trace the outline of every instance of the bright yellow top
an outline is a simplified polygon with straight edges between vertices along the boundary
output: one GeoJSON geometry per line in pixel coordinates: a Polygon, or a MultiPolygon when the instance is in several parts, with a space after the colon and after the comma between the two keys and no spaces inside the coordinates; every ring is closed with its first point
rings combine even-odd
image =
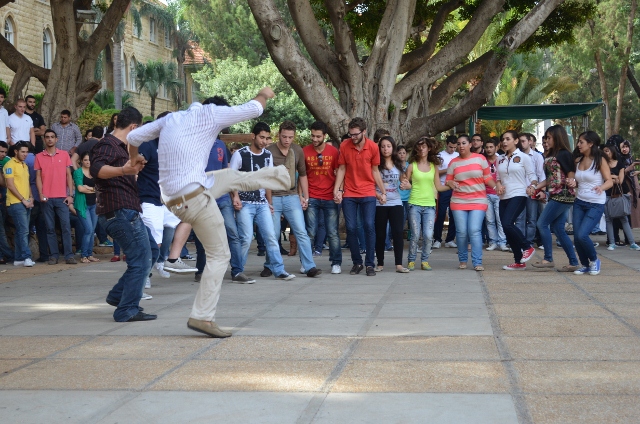
{"type": "MultiPolygon", "coordinates": [[[[19,193],[25,198],[29,198],[30,187],[29,172],[27,164],[19,161],[12,157],[6,164],[3,169],[5,179],[14,179],[14,184],[19,193]]],[[[7,193],[6,205],[8,206],[14,204],[21,203],[21,200],[14,195],[8,188],[7,193]]]]}

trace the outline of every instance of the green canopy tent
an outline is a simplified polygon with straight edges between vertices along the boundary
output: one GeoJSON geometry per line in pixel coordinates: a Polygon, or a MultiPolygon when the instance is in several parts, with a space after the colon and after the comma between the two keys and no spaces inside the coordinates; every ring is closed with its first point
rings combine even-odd
{"type": "MultiPolygon", "coordinates": [[[[472,117],[470,121],[470,133],[474,133],[475,124],[478,119],[487,120],[515,120],[536,119],[540,120],[551,119],[561,119],[584,115],[588,112],[600,106],[606,107],[602,101],[583,103],[555,104],[533,105],[490,106],[481,107],[472,117]]],[[[605,132],[604,139],[606,140],[608,135],[605,132]]]]}

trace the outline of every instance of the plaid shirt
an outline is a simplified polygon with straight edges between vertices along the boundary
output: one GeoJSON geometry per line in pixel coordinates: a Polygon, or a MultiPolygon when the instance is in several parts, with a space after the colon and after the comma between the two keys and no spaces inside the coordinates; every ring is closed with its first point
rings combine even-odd
{"type": "Polygon", "coordinates": [[[82,135],[79,128],[75,123],[71,122],[65,127],[58,122],[52,124],[51,129],[56,133],[58,140],[56,146],[58,149],[67,151],[68,153],[73,147],[77,147],[82,141],[82,135]]]}
{"type": "Polygon", "coordinates": [[[142,212],[140,205],[136,181],[136,177],[132,175],[121,176],[108,179],[102,179],[98,177],[98,173],[103,166],[107,165],[115,167],[123,167],[129,158],[126,144],[119,139],[110,134],[107,135],[95,145],[92,151],[92,158],[90,170],[91,175],[95,178],[95,186],[97,197],[96,214],[101,215],[121,209],[125,208],[142,212]]]}

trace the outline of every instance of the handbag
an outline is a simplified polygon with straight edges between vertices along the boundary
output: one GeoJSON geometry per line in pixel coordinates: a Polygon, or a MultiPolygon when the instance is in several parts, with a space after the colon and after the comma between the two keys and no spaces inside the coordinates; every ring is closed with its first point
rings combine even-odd
{"type": "Polygon", "coordinates": [[[607,202],[605,206],[605,211],[610,218],[614,219],[619,218],[623,218],[631,214],[631,199],[629,194],[623,194],[622,188],[620,184],[616,184],[612,190],[612,193],[610,198],[607,202]],[[614,194],[616,187],[618,190],[618,194],[614,194]]]}

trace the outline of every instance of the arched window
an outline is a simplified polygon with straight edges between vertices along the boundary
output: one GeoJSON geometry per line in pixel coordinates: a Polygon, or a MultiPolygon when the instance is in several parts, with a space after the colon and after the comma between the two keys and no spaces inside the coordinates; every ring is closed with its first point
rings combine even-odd
{"type": "Polygon", "coordinates": [[[15,27],[13,22],[11,18],[7,17],[5,20],[4,27],[4,36],[11,44],[15,46],[15,27]]]}
{"type": "Polygon", "coordinates": [[[134,57],[133,56],[130,60],[129,65],[129,87],[131,91],[137,91],[136,76],[136,61],[134,57]]]}
{"type": "Polygon", "coordinates": [[[156,23],[154,18],[150,18],[149,22],[150,24],[150,40],[152,43],[156,43],[156,23]]]}
{"type": "Polygon", "coordinates": [[[43,67],[46,69],[51,69],[53,57],[52,46],[52,37],[50,32],[47,28],[43,32],[43,67]]]}

